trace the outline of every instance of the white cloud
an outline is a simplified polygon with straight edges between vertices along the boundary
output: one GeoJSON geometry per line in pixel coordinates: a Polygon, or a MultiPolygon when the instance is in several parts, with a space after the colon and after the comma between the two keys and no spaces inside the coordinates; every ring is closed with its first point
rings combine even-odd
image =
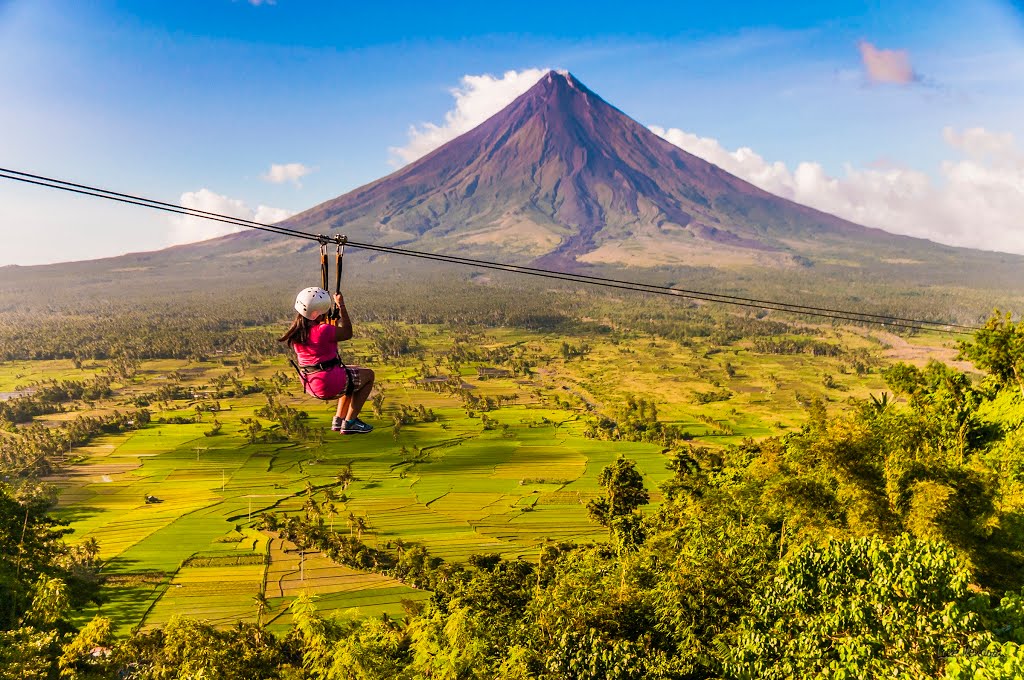
{"type": "Polygon", "coordinates": [[[455,99],[455,107],[446,113],[443,125],[425,123],[409,128],[409,142],[404,146],[390,148],[397,164],[409,163],[425,155],[447,142],[477,126],[506,106],[536,83],[550,69],[526,69],[521,71],[507,70],[500,78],[487,74],[462,76],[459,86],[449,90],[455,99]]]}
{"type": "Polygon", "coordinates": [[[1007,157],[1012,158],[1016,153],[1015,138],[1012,133],[992,133],[981,127],[969,128],[960,133],[950,127],[945,127],[943,131],[943,137],[948,145],[970,157],[979,159],[1007,157]]]}
{"type": "Polygon", "coordinates": [[[254,213],[253,221],[263,224],[274,224],[290,217],[295,214],[295,211],[267,206],[260,204],[256,209],[254,213]]]}
{"type": "Polygon", "coordinates": [[[275,164],[271,165],[269,170],[261,177],[266,181],[277,184],[288,182],[292,182],[297,186],[301,186],[299,180],[303,177],[313,172],[314,169],[299,163],[275,164]]]}
{"type": "Polygon", "coordinates": [[[899,50],[879,49],[871,43],[866,41],[861,41],[858,45],[867,76],[872,82],[881,83],[908,84],[914,82],[919,79],[913,70],[910,62],[909,53],[905,50],[899,50]]]}
{"type": "MultiPolygon", "coordinates": [[[[290,217],[295,212],[263,205],[251,208],[242,201],[218,194],[205,188],[196,191],[182,193],[179,203],[184,207],[267,224],[272,224],[290,217]]],[[[170,218],[172,222],[171,245],[200,241],[242,231],[243,227],[196,217],[176,216],[170,218]]]]}
{"type": "Polygon", "coordinates": [[[699,137],[685,131],[651,126],[653,132],[692,154],[705,159],[767,191],[863,225],[884,229],[891,232],[929,239],[951,245],[1024,254],[1024,151],[1017,147],[1013,135],[989,132],[983,128],[973,128],[960,132],[948,127],[943,130],[943,140],[956,157],[943,161],[937,171],[938,181],[921,171],[900,167],[857,168],[847,165],[842,177],[829,176],[818,162],[801,162],[792,170],[782,162],[769,162],[747,146],[730,152],[715,139],[699,137]]]}

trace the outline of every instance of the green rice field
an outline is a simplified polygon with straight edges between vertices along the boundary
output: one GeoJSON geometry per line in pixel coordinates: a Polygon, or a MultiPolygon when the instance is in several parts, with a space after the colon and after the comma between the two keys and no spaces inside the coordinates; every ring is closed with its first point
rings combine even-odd
{"type": "MultiPolygon", "coordinates": [[[[604,537],[604,529],[587,519],[586,503],[599,495],[598,473],[620,455],[635,460],[644,473],[654,509],[659,501],[658,484],[668,477],[662,445],[586,437],[587,424],[600,417],[615,418],[627,398],[638,397],[656,403],[659,422],[682,427],[697,445],[719,447],[787,432],[802,423],[807,399],[824,398],[831,409],[844,409],[846,401],[885,389],[878,369],[899,356],[876,338],[828,329],[822,338],[866,357],[868,370],[854,371],[848,356],[760,355],[747,340],[715,346],[708,340],[687,344],[649,337],[618,338],[586,337],[591,350],[583,357],[563,358],[558,350],[565,337],[500,329],[476,336],[474,344],[487,349],[514,346],[533,365],[529,375],[490,370],[486,361],[447,362],[450,335],[441,327],[416,327],[419,348],[414,355],[382,362],[366,340],[353,342],[348,358],[374,367],[384,398],[379,413],[363,412],[376,431],[366,436],[340,436],[328,430],[333,407],[302,396],[283,356],[241,366],[242,357],[221,357],[205,362],[144,361],[133,379],[118,384],[110,401],[75,404],[72,410],[37,419],[54,425],[79,415],[132,409],[132,399],[171,383],[188,386],[192,398],[151,402],[152,423],[140,430],[98,438],[73,452],[62,472],[49,480],[61,488],[58,513],[73,528],[69,541],[95,540],[106,563],[105,603],[80,614],[86,620],[99,611],[115,620],[119,631],[163,625],[174,615],[189,615],[223,626],[258,618],[257,598],[267,598],[263,620],[280,629],[289,626],[288,604],[303,591],[315,597],[319,609],[401,615],[404,603],[430,596],[392,578],[339,565],[316,553],[303,553],[274,534],[256,529],[261,512],[301,513],[308,494],[329,488],[340,494],[338,471],[349,465],[355,477],[323,520],[340,532],[352,532],[361,517],[364,543],[377,547],[421,545],[444,560],[462,561],[479,552],[532,559],[546,540],[589,542],[604,537]],[[276,422],[254,415],[267,402],[264,394],[212,397],[217,378],[229,376],[243,384],[274,382],[284,386],[276,401],[305,411],[316,437],[251,442],[242,419],[257,418],[266,434],[279,431],[276,422]],[[466,392],[496,404],[486,412],[469,406],[456,395],[430,389],[427,376],[457,377],[466,392]],[[437,420],[394,425],[395,415],[403,405],[433,410],[437,420]],[[197,405],[215,402],[221,410],[201,413],[201,421],[175,424],[159,420],[195,418],[197,405]],[[700,404],[693,395],[718,390],[728,397],[700,404]],[[223,426],[217,435],[207,436],[214,418],[223,426]]],[[[88,362],[78,370],[66,361],[0,363],[0,392],[12,392],[35,381],[89,377],[103,372],[103,362],[88,362]]],[[[917,340],[921,356],[949,350],[917,340]]]]}

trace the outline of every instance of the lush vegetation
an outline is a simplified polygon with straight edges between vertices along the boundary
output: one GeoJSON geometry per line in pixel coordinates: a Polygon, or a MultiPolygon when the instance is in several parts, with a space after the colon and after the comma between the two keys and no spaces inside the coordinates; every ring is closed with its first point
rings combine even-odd
{"type": "Polygon", "coordinates": [[[899,361],[906,338],[638,302],[625,311],[608,299],[542,294],[527,299],[497,288],[446,305],[368,315],[347,359],[373,363],[382,387],[367,407],[379,429],[364,438],[332,438],[322,408],[299,397],[263,311],[232,320],[141,313],[126,326],[100,316],[86,324],[43,318],[73,341],[40,347],[18,322],[0,334],[0,388],[13,394],[0,407],[0,678],[523,678],[886,677],[1009,678],[1024,675],[1024,386],[1024,326],[998,314],[958,351],[985,374],[969,374],[940,361],[899,361]]]}

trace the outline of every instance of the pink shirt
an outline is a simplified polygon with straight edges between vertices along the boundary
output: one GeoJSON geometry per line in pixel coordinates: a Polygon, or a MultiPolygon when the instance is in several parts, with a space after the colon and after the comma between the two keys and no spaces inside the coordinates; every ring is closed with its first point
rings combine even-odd
{"type": "Polygon", "coordinates": [[[310,329],[309,343],[294,343],[293,347],[296,353],[299,365],[304,366],[321,363],[338,357],[337,346],[337,328],[330,324],[323,323],[317,325],[310,329]]]}

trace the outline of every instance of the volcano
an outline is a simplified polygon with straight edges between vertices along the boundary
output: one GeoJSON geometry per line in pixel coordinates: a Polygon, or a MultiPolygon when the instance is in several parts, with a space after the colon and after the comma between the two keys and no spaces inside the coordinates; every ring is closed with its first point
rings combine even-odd
{"type": "Polygon", "coordinates": [[[571,269],[586,264],[640,266],[765,264],[782,266],[807,264],[816,259],[896,251],[943,248],[935,244],[863,227],[766,192],[669,143],[599,97],[568,72],[549,71],[534,86],[484,123],[392,174],[291,218],[286,225],[319,233],[339,233],[388,245],[414,244],[434,251],[479,256],[500,256],[504,261],[531,262],[571,269]]]}
{"type": "MultiPolygon", "coordinates": [[[[814,295],[817,289],[840,287],[855,303],[861,286],[898,285],[908,294],[934,286],[975,287],[1001,294],[1024,289],[1024,257],[948,246],[865,227],[771,194],[669,143],[596,95],[569,73],[551,71],[512,103],[480,125],[394,173],[289,218],[280,225],[319,234],[346,234],[353,240],[572,271],[601,273],[648,268],[626,275],[637,280],[656,275],[666,281],[688,280],[697,288],[712,267],[723,271],[736,291],[746,285],[763,286],[766,280],[801,281],[800,295],[814,295]]],[[[186,291],[192,286],[253,276],[299,284],[295,262],[308,262],[315,243],[250,229],[212,240],[157,251],[50,267],[0,268],[0,290],[25,291],[49,281],[94,281],[97,292],[131,283],[186,291]]],[[[413,262],[406,260],[362,270],[402,274],[413,262]]],[[[356,251],[352,256],[383,265],[389,257],[356,251]]]]}

